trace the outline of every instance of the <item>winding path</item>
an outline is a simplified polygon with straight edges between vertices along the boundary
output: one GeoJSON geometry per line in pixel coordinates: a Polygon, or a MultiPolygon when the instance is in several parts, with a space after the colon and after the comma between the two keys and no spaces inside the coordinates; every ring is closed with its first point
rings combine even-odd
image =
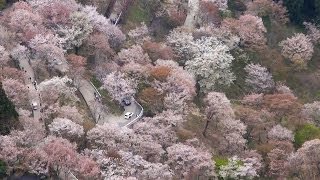
{"type": "Polygon", "coordinates": [[[195,27],[196,21],[195,22],[197,14],[199,10],[199,0],[188,0],[188,12],[184,25],[187,28],[193,29],[195,27]]]}
{"type": "Polygon", "coordinates": [[[107,111],[99,101],[97,101],[94,94],[99,94],[98,90],[94,86],[90,81],[83,79],[82,78],[79,82],[79,90],[82,95],[84,98],[91,112],[91,113],[95,120],[97,124],[110,123],[115,123],[119,125],[121,127],[128,126],[132,124],[138,120],[142,115],[143,113],[143,109],[141,105],[137,102],[134,100],[131,104],[130,106],[126,106],[124,112],[120,115],[122,116],[116,116],[112,114],[107,112],[107,111]],[[133,112],[134,114],[132,118],[128,120],[124,119],[124,114],[128,112],[133,112]]]}
{"type": "Polygon", "coordinates": [[[40,109],[41,109],[40,104],[40,91],[36,90],[35,85],[32,83],[35,81],[35,77],[34,72],[30,64],[27,59],[23,58],[19,58],[19,65],[20,69],[24,71],[25,77],[25,83],[27,86],[29,90],[29,98],[30,108],[32,109],[34,118],[36,120],[40,120],[41,116],[40,109]],[[37,110],[33,110],[31,104],[34,103],[34,102],[38,104],[38,106],[37,110]]]}

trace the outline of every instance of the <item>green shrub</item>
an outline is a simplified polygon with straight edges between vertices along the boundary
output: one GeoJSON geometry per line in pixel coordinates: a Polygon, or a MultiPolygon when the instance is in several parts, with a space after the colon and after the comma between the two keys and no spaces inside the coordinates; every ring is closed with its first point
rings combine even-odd
{"type": "Polygon", "coordinates": [[[4,162],[0,160],[0,178],[2,178],[6,176],[6,171],[7,167],[5,163],[6,162],[4,162]]]}
{"type": "Polygon", "coordinates": [[[4,9],[6,5],[6,0],[0,0],[0,10],[4,9]]]}
{"type": "Polygon", "coordinates": [[[320,128],[319,128],[312,124],[306,124],[297,130],[294,137],[295,141],[296,148],[297,147],[301,147],[301,145],[305,142],[313,139],[320,138],[320,128]]]}
{"type": "Polygon", "coordinates": [[[227,165],[229,161],[228,162],[228,158],[220,156],[214,158],[215,164],[215,166],[218,170],[222,167],[220,166],[224,166],[227,165]]]}

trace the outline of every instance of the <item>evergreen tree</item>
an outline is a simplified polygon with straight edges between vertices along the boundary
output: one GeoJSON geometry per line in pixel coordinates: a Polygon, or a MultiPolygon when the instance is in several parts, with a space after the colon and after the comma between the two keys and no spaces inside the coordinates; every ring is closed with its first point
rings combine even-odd
{"type": "Polygon", "coordinates": [[[0,81],[0,134],[5,135],[5,134],[9,134],[11,128],[13,127],[17,127],[18,123],[18,113],[16,112],[14,104],[10,101],[6,95],[4,89],[2,88],[2,84],[0,81]]]}

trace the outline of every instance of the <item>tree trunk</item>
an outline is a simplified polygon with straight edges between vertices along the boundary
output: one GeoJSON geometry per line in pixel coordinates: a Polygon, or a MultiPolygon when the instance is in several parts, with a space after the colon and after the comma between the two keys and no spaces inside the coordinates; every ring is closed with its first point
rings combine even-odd
{"type": "Polygon", "coordinates": [[[206,131],[208,127],[210,121],[208,120],[207,119],[205,127],[202,134],[203,134],[204,137],[206,137],[206,131]]]}
{"type": "Polygon", "coordinates": [[[116,2],[116,0],[111,0],[111,2],[110,2],[108,7],[105,13],[105,17],[108,18],[110,17],[108,16],[110,16],[114,6],[116,2]]]}

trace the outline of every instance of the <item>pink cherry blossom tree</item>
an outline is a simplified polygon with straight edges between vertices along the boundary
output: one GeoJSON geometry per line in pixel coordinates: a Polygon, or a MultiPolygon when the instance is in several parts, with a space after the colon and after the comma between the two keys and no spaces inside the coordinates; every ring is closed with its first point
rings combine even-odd
{"type": "Polygon", "coordinates": [[[142,47],[139,45],[134,45],[130,48],[128,49],[122,49],[118,54],[120,62],[121,61],[125,63],[127,63],[134,62],[142,65],[146,65],[150,63],[152,61],[149,58],[148,54],[144,53],[142,47]]]}
{"type": "Polygon", "coordinates": [[[27,167],[28,172],[39,175],[48,175],[49,173],[49,168],[48,155],[43,149],[36,147],[32,148],[31,148],[24,152],[24,158],[23,165],[27,167]]]}
{"type": "Polygon", "coordinates": [[[8,17],[10,18],[9,22],[10,28],[12,28],[17,34],[19,38],[25,42],[31,39],[37,34],[41,32],[44,28],[42,25],[43,20],[41,16],[35,11],[25,2],[18,2],[13,5],[14,6],[10,12],[9,11],[8,17]]]}
{"type": "Polygon", "coordinates": [[[103,84],[102,88],[106,89],[110,94],[112,98],[120,103],[123,99],[124,98],[130,98],[135,95],[136,92],[135,87],[136,86],[134,82],[133,83],[131,79],[126,78],[124,74],[120,72],[113,72],[104,78],[103,79],[103,84]]]}
{"type": "Polygon", "coordinates": [[[207,129],[210,122],[220,123],[219,122],[220,120],[230,118],[234,118],[234,113],[231,107],[231,103],[230,102],[225,95],[226,94],[215,92],[209,92],[205,100],[207,104],[206,111],[206,124],[203,133],[205,135],[207,129]]]}
{"type": "Polygon", "coordinates": [[[78,124],[82,124],[84,120],[83,116],[79,111],[76,106],[71,106],[67,105],[65,106],[57,107],[55,111],[53,112],[57,113],[57,116],[63,118],[69,119],[78,124]]]}
{"type": "Polygon", "coordinates": [[[248,75],[245,81],[248,85],[251,89],[252,88],[255,93],[268,92],[274,89],[275,84],[272,78],[272,75],[268,72],[266,68],[258,64],[249,64],[244,68],[248,75]]]}
{"type": "Polygon", "coordinates": [[[269,163],[269,172],[268,170],[269,176],[274,177],[278,177],[280,178],[285,177],[286,169],[285,170],[285,165],[287,161],[289,154],[283,150],[276,148],[272,150],[267,154],[267,157],[270,162],[269,163]]]}
{"type": "Polygon", "coordinates": [[[26,106],[28,106],[28,102],[29,100],[28,95],[29,91],[26,85],[25,85],[17,80],[13,79],[4,79],[2,82],[3,88],[5,91],[9,99],[14,102],[15,105],[19,107],[26,106]]]}
{"type": "Polygon", "coordinates": [[[318,153],[320,149],[320,141],[319,139],[315,139],[306,142],[293,154],[288,158],[288,163],[287,161],[286,165],[288,172],[289,177],[295,178],[308,179],[313,178],[318,176],[318,165],[320,160],[319,153],[318,153]]]}
{"type": "Polygon", "coordinates": [[[164,100],[164,104],[166,109],[174,110],[178,112],[182,112],[187,109],[188,102],[192,100],[196,93],[195,84],[196,84],[194,76],[185,70],[181,67],[175,62],[168,60],[157,60],[156,62],[157,66],[153,70],[159,70],[158,72],[156,71],[151,72],[151,74],[155,75],[159,74],[159,80],[155,79],[153,83],[152,83],[155,88],[160,92],[166,93],[164,100]],[[163,67],[167,67],[170,72],[167,76],[163,82],[160,77],[164,72],[160,71],[163,67]]]}
{"type": "Polygon", "coordinates": [[[218,173],[219,173],[219,177],[223,178],[224,179],[230,179],[228,178],[235,179],[250,178],[259,177],[259,176],[257,172],[260,168],[261,166],[261,164],[257,158],[251,158],[241,159],[236,156],[232,156],[234,157],[228,159],[228,164],[226,165],[221,166],[218,173]]]}
{"type": "Polygon", "coordinates": [[[68,49],[72,49],[72,48],[81,46],[83,42],[89,35],[89,34],[93,32],[93,26],[90,22],[88,17],[87,16],[84,12],[80,12],[76,11],[70,14],[70,18],[69,20],[71,23],[70,27],[67,26],[61,27],[58,31],[59,34],[66,39],[65,48],[68,49]]]}
{"type": "Polygon", "coordinates": [[[253,48],[257,48],[257,49],[265,47],[266,41],[265,32],[266,34],[266,29],[264,26],[261,18],[256,16],[250,15],[241,15],[238,20],[234,19],[227,19],[223,21],[222,26],[227,28],[238,35],[240,38],[244,46],[253,48]]]}
{"type": "Polygon", "coordinates": [[[100,173],[100,169],[97,163],[90,158],[86,156],[82,155],[78,155],[78,160],[76,169],[75,170],[77,179],[78,178],[82,178],[87,179],[85,178],[90,178],[94,179],[99,177],[100,173]]]}
{"type": "Polygon", "coordinates": [[[62,137],[71,141],[76,141],[80,139],[84,135],[84,131],[82,126],[75,123],[68,119],[64,118],[55,118],[52,123],[48,125],[49,130],[51,134],[60,137],[62,137]]]}
{"type": "Polygon", "coordinates": [[[111,46],[115,47],[120,45],[126,38],[119,28],[111,23],[110,20],[105,17],[97,12],[95,7],[91,6],[85,6],[80,10],[85,14],[86,14],[90,22],[94,28],[95,29],[105,34],[108,38],[111,45],[111,46]]]}
{"type": "Polygon", "coordinates": [[[0,45],[0,67],[2,67],[8,63],[10,59],[9,58],[9,54],[4,47],[0,45]]]}
{"type": "Polygon", "coordinates": [[[67,140],[62,138],[58,138],[53,136],[50,136],[45,139],[44,144],[40,147],[47,154],[48,162],[48,166],[49,164],[51,170],[53,170],[55,174],[56,173],[62,172],[69,169],[74,169],[77,163],[77,157],[76,146],[72,144],[67,140]]]}
{"type": "Polygon", "coordinates": [[[315,44],[319,43],[320,37],[320,30],[318,26],[314,24],[308,22],[304,22],[303,24],[307,30],[307,35],[311,41],[315,44]]]}
{"type": "Polygon", "coordinates": [[[17,146],[13,138],[9,136],[0,136],[0,159],[5,162],[8,167],[8,169],[9,173],[14,166],[19,160],[19,157],[22,153],[23,149],[18,147],[17,146]]]}
{"type": "Polygon", "coordinates": [[[214,161],[210,158],[212,158],[210,154],[202,150],[186,145],[179,143],[180,144],[175,144],[167,148],[168,155],[168,159],[166,163],[173,169],[176,177],[179,178],[184,178],[188,177],[189,173],[192,171],[197,174],[199,175],[203,175],[207,177],[213,177],[215,176],[214,165],[214,161]]]}
{"type": "Polygon", "coordinates": [[[301,33],[298,33],[293,36],[294,37],[288,38],[279,43],[279,45],[282,49],[281,52],[283,56],[287,58],[294,63],[303,65],[312,58],[314,50],[313,43],[312,45],[311,39],[310,39],[305,35],[301,33]]]}
{"type": "Polygon", "coordinates": [[[59,98],[63,96],[64,97],[68,99],[69,99],[71,104],[76,102],[80,100],[78,98],[75,94],[76,88],[72,87],[67,84],[72,82],[72,80],[66,77],[61,77],[63,78],[57,77],[53,77],[52,79],[46,80],[37,85],[40,91],[43,103],[46,105],[54,104],[59,98]]]}
{"type": "Polygon", "coordinates": [[[123,149],[123,150],[130,146],[130,138],[133,137],[133,131],[127,128],[120,128],[116,125],[110,124],[106,124],[106,123],[102,125],[98,125],[89,131],[88,130],[87,136],[88,142],[91,148],[102,148],[107,150],[114,149],[123,149]]]}
{"type": "Polygon", "coordinates": [[[272,19],[282,24],[285,24],[289,22],[288,13],[286,8],[282,3],[281,1],[277,2],[269,0],[255,0],[255,1],[247,3],[247,9],[246,13],[249,14],[262,17],[267,16],[271,17],[272,19]]]}
{"type": "Polygon", "coordinates": [[[281,140],[279,141],[284,140],[293,141],[294,139],[292,131],[288,130],[288,129],[281,126],[281,125],[277,125],[273,127],[268,133],[268,138],[274,140],[281,140]]]}

